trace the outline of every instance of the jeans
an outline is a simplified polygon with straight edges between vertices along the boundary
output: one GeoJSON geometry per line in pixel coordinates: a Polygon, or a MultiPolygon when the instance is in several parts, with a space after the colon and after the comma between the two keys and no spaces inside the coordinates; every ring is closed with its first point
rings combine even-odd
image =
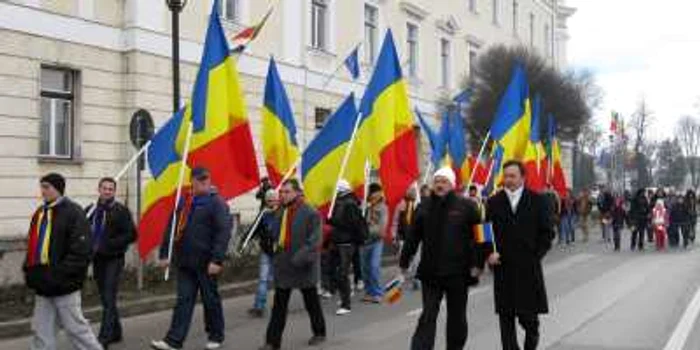
{"type": "Polygon", "coordinates": [[[105,258],[97,257],[93,262],[94,275],[97,285],[103,310],[101,325],[98,338],[103,342],[111,342],[120,340],[122,337],[122,327],[120,321],[117,305],[117,298],[119,281],[124,267],[124,256],[113,258],[105,258]]]}
{"type": "Polygon", "coordinates": [[[610,241],[611,237],[612,226],[610,223],[606,224],[605,223],[601,223],[602,237],[603,241],[608,242],[610,241]]]}
{"type": "Polygon", "coordinates": [[[569,244],[574,242],[574,220],[573,215],[562,215],[560,221],[561,221],[559,235],[560,233],[559,242],[560,244],[564,243],[569,244]]]}
{"type": "Polygon", "coordinates": [[[268,293],[268,287],[273,278],[273,266],[272,262],[273,258],[269,255],[262,252],[261,251],[259,259],[259,271],[258,286],[255,298],[253,307],[254,309],[263,310],[266,308],[267,297],[268,293]]]}
{"type": "Polygon", "coordinates": [[[168,344],[173,347],[181,348],[189,330],[198,292],[200,293],[204,310],[205,331],[208,333],[208,340],[215,342],[223,342],[224,338],[224,318],[221,300],[218,290],[218,284],[216,278],[208,275],[206,267],[196,268],[187,268],[179,267],[177,274],[177,299],[170,327],[165,339],[168,344]]]}
{"type": "Polygon", "coordinates": [[[525,331],[524,350],[535,350],[539,342],[540,335],[539,332],[539,317],[535,314],[521,314],[517,315],[505,314],[500,314],[499,318],[502,346],[503,350],[519,350],[519,348],[515,326],[515,320],[517,316],[518,322],[525,331]]]}
{"type": "Polygon", "coordinates": [[[351,309],[351,289],[349,275],[354,253],[356,249],[353,244],[341,244],[336,246],[337,254],[339,258],[339,268],[337,272],[338,289],[341,300],[340,308],[351,309]]]}
{"type": "Polygon", "coordinates": [[[83,350],[101,350],[102,347],[95,336],[88,322],[83,315],[81,307],[81,297],[80,290],[67,295],[55,297],[44,297],[37,295],[35,297],[34,311],[31,323],[32,336],[29,348],[32,350],[57,350],[56,337],[58,326],[62,327],[74,349],[83,350]]]}
{"type": "Polygon", "coordinates": [[[446,329],[446,350],[462,350],[467,340],[468,330],[466,310],[468,297],[468,283],[463,277],[457,276],[438,280],[424,280],[422,292],[423,310],[411,342],[410,350],[433,350],[436,332],[436,324],[442,299],[446,297],[447,322],[446,329]]]}
{"type": "Polygon", "coordinates": [[[362,247],[361,257],[362,263],[362,274],[364,281],[366,294],[373,297],[381,297],[383,294],[381,283],[381,261],[383,246],[383,242],[381,239],[376,242],[368,244],[362,247]]]}
{"type": "MultiPolygon", "coordinates": [[[[286,323],[289,300],[292,289],[283,289],[275,288],[274,303],[271,316],[266,333],[266,343],[276,348],[281,347],[282,337],[286,323]]],[[[301,289],[306,310],[310,318],[312,331],[314,336],[326,336],[325,322],[318,293],[316,287],[301,289]]]]}

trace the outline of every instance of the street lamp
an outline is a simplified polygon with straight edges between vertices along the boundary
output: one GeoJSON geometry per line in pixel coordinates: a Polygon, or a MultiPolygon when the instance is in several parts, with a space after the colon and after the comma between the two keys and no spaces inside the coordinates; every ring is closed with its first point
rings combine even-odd
{"type": "Polygon", "coordinates": [[[172,18],[171,22],[172,26],[171,36],[172,40],[172,62],[173,84],[173,108],[174,114],[180,108],[180,71],[179,63],[180,59],[179,50],[179,13],[183,10],[187,3],[187,0],[166,0],[166,3],[171,12],[172,18]]]}

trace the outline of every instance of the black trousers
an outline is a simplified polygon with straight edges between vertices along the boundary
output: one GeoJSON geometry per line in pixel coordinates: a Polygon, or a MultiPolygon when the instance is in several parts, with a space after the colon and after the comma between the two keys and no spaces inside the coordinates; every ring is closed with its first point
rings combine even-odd
{"type": "MultiPolygon", "coordinates": [[[[282,337],[286,323],[289,300],[292,289],[283,289],[275,288],[274,303],[266,335],[266,343],[277,348],[281,346],[282,337]]],[[[318,293],[316,287],[301,289],[306,310],[310,318],[311,328],[314,336],[326,336],[325,322],[318,293]]]]}
{"type": "Polygon", "coordinates": [[[100,329],[98,339],[103,342],[111,342],[120,340],[122,337],[122,329],[117,304],[117,295],[120,278],[124,268],[124,256],[111,258],[96,257],[93,262],[93,268],[94,276],[98,289],[102,306],[102,316],[100,329]]]}
{"type": "Polygon", "coordinates": [[[539,342],[539,318],[537,314],[499,314],[500,329],[501,333],[502,349],[505,350],[519,350],[520,348],[518,344],[515,322],[517,316],[518,322],[525,331],[526,335],[525,337],[524,350],[535,350],[539,342]]]}
{"type": "Polygon", "coordinates": [[[639,250],[643,250],[644,246],[644,235],[647,230],[646,223],[640,222],[635,225],[633,232],[632,230],[630,249],[634,250],[636,246],[639,250]]]}
{"type": "Polygon", "coordinates": [[[360,257],[360,249],[355,249],[352,256],[353,276],[354,274],[353,281],[354,285],[356,285],[361,281],[363,281],[362,270],[361,260],[360,257]]]}
{"type": "Polygon", "coordinates": [[[342,308],[351,309],[351,283],[349,278],[351,266],[353,262],[353,256],[356,250],[353,244],[342,244],[335,247],[337,256],[338,256],[339,267],[337,271],[338,275],[336,279],[338,283],[338,290],[340,295],[342,308]]]}
{"type": "Polygon", "coordinates": [[[422,290],[423,310],[411,342],[411,350],[430,350],[434,348],[436,329],[436,323],[442,299],[446,296],[447,308],[446,341],[448,350],[460,350],[464,348],[468,334],[468,329],[466,311],[468,296],[468,283],[465,276],[457,276],[435,280],[422,280],[422,290]]]}

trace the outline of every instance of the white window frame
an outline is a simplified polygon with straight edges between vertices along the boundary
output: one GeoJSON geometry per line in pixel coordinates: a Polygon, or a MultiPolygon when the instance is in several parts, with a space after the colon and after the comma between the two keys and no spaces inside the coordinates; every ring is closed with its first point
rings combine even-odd
{"type": "Polygon", "coordinates": [[[500,0],[491,0],[492,2],[492,24],[496,26],[500,26],[501,22],[501,7],[500,0]]]}
{"type": "Polygon", "coordinates": [[[477,43],[472,41],[468,41],[468,50],[467,54],[468,62],[468,75],[470,79],[472,78],[474,73],[473,68],[476,64],[475,60],[478,56],[481,46],[481,45],[477,43]],[[472,53],[475,53],[474,58],[473,60],[472,53]]]}
{"type": "Polygon", "coordinates": [[[41,66],[41,74],[49,70],[62,72],[69,75],[70,81],[70,91],[61,91],[49,89],[42,86],[42,80],[40,75],[40,88],[39,111],[41,118],[40,126],[44,121],[44,115],[42,107],[44,100],[48,100],[50,108],[49,117],[48,144],[48,152],[43,152],[41,145],[45,140],[40,128],[39,133],[39,150],[38,155],[43,158],[64,159],[73,159],[77,153],[74,148],[76,133],[75,129],[76,121],[76,104],[78,88],[77,72],[71,69],[61,67],[49,66],[41,66]],[[57,154],[57,132],[56,123],[58,108],[63,103],[68,103],[68,114],[65,121],[67,130],[66,141],[66,154],[57,154]]]}
{"type": "Polygon", "coordinates": [[[362,57],[365,64],[370,65],[374,64],[378,55],[380,31],[380,10],[378,5],[368,2],[364,2],[362,9],[362,22],[363,34],[362,57]],[[373,43],[369,42],[367,34],[367,27],[368,23],[367,12],[368,7],[374,10],[376,16],[374,25],[374,34],[373,43]]]}
{"type": "Polygon", "coordinates": [[[310,0],[310,44],[311,48],[327,52],[331,50],[331,10],[332,4],[330,0],[310,0]],[[318,19],[316,11],[316,6],[322,6],[324,10],[322,27],[320,31],[319,30],[320,25],[317,23],[318,19]],[[321,36],[318,35],[322,32],[321,36]]]}
{"type": "Polygon", "coordinates": [[[420,59],[421,56],[420,51],[420,27],[418,23],[410,20],[406,22],[406,50],[407,64],[408,76],[411,78],[418,78],[420,75],[420,66],[421,68],[420,59]],[[410,30],[412,26],[415,30],[415,36],[414,40],[415,50],[415,57],[412,58],[410,30]]]}
{"type": "Polygon", "coordinates": [[[222,18],[226,21],[238,23],[242,22],[242,0],[221,0],[220,5],[221,6],[220,13],[222,18]],[[234,15],[231,17],[227,10],[229,1],[234,4],[234,15]]]}
{"type": "Polygon", "coordinates": [[[531,47],[534,47],[535,43],[535,16],[534,12],[530,12],[529,20],[530,20],[529,26],[530,44],[531,47]]]}
{"type": "Polygon", "coordinates": [[[451,89],[452,87],[453,52],[453,42],[452,38],[445,36],[439,37],[438,44],[439,61],[438,68],[438,77],[439,81],[438,86],[444,89],[451,89]],[[447,43],[447,60],[444,59],[443,50],[443,43],[447,43]]]}
{"type": "Polygon", "coordinates": [[[468,0],[468,7],[470,12],[474,14],[478,14],[478,0],[468,0]]]}

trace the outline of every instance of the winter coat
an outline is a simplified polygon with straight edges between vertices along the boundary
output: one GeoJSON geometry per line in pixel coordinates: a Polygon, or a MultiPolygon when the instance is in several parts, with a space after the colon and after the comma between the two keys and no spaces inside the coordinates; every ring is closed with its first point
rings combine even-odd
{"type": "Polygon", "coordinates": [[[277,235],[279,231],[279,210],[272,211],[268,209],[268,210],[261,214],[260,222],[256,230],[255,234],[258,239],[260,248],[263,253],[269,255],[273,255],[274,251],[274,246],[278,239],[277,235]]]}
{"type": "Polygon", "coordinates": [[[630,212],[631,220],[634,220],[634,224],[640,227],[645,227],[649,219],[650,211],[650,206],[646,196],[642,195],[636,197],[633,202],[631,208],[630,212]]]}
{"type": "MultiPolygon", "coordinates": [[[[274,279],[276,288],[289,289],[297,289],[311,288],[317,285],[320,269],[320,257],[319,250],[321,242],[322,228],[321,217],[317,211],[306,203],[300,198],[292,205],[296,206],[294,214],[291,219],[291,229],[289,250],[285,250],[278,247],[273,260],[274,272],[274,279]]],[[[279,224],[280,231],[277,235],[281,234],[281,223],[279,224]]],[[[281,222],[284,211],[280,215],[281,222]]]]}
{"type": "Polygon", "coordinates": [[[92,212],[88,220],[91,225],[92,241],[93,246],[98,248],[93,252],[95,258],[116,258],[123,257],[130,244],[136,241],[137,235],[137,231],[133,221],[131,213],[129,209],[121,203],[113,201],[103,205],[104,209],[104,231],[98,242],[95,230],[96,220],[96,215],[100,210],[91,210],[94,205],[90,205],[84,210],[88,213],[92,212]]]}
{"type": "Polygon", "coordinates": [[[404,269],[408,268],[414,255],[416,254],[418,247],[422,245],[420,263],[417,270],[417,278],[424,280],[431,280],[449,277],[461,277],[469,280],[474,283],[469,276],[471,268],[478,266],[478,257],[473,234],[473,227],[481,222],[477,208],[473,202],[451,192],[443,198],[433,195],[423,200],[417,209],[414,224],[407,237],[400,258],[400,267],[404,269]]]}
{"type": "MultiPolygon", "coordinates": [[[[210,194],[193,197],[186,213],[182,213],[182,206],[178,210],[178,218],[184,217],[184,228],[176,228],[176,237],[178,229],[182,231],[178,240],[173,243],[173,259],[178,266],[192,268],[205,268],[210,263],[223,264],[232,232],[232,217],[228,206],[223,199],[214,190],[210,194]]],[[[170,224],[164,235],[163,242],[160,248],[160,259],[167,259],[170,237],[170,224]]],[[[182,223],[182,219],[178,219],[178,226],[182,223]]]]}
{"type": "Polygon", "coordinates": [[[366,238],[367,234],[367,227],[360,208],[360,205],[353,193],[349,192],[338,197],[334,206],[333,213],[328,222],[332,228],[331,233],[331,240],[335,245],[344,244],[362,244],[366,238]]]}
{"type": "Polygon", "coordinates": [[[368,230],[368,234],[364,244],[371,244],[380,240],[385,232],[388,222],[388,209],[385,203],[383,201],[369,206],[366,219],[368,230]]]}
{"type": "MultiPolygon", "coordinates": [[[[26,259],[23,265],[23,269],[26,285],[40,295],[46,297],[52,297],[70,294],[81,289],[85,279],[90,259],[91,246],[90,241],[90,229],[85,213],[80,206],[66,197],[60,199],[53,209],[51,224],[51,234],[49,243],[48,254],[49,263],[44,265],[31,265],[26,259]]],[[[30,230],[38,224],[36,214],[30,226],[30,230]]]]}
{"type": "Polygon", "coordinates": [[[525,188],[514,214],[509,199],[505,191],[501,191],[489,199],[488,203],[487,220],[492,222],[496,241],[496,246],[500,255],[501,264],[493,267],[494,275],[494,289],[495,309],[498,314],[542,314],[548,312],[548,302],[541,261],[551,247],[553,239],[555,235],[545,198],[525,188]]]}

